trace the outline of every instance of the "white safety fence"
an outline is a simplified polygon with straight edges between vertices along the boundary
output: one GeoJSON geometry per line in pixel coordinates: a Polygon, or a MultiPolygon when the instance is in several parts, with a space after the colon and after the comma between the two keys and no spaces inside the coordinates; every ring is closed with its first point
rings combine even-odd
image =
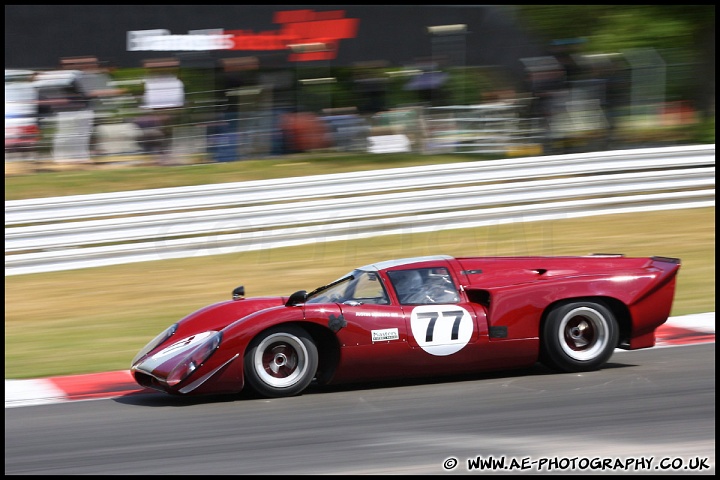
{"type": "Polygon", "coordinates": [[[393,234],[408,234],[451,229],[615,213],[714,206],[715,145],[606,152],[452,164],[200,186],[24,200],[6,202],[5,258],[6,276],[196,256],[212,255],[393,234]]]}

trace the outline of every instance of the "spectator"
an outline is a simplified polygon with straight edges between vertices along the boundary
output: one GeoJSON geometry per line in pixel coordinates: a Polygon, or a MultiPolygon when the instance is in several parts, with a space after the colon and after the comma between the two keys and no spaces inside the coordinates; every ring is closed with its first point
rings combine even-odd
{"type": "Polygon", "coordinates": [[[257,75],[259,66],[259,61],[255,56],[220,59],[215,79],[217,110],[216,121],[208,127],[208,149],[213,155],[214,161],[234,161],[239,159],[242,154],[240,147],[243,138],[247,139],[251,136],[248,131],[243,132],[241,126],[242,117],[257,116],[253,111],[254,107],[255,94],[249,94],[255,89],[259,91],[257,75]]]}
{"type": "Polygon", "coordinates": [[[170,157],[170,148],[172,137],[172,131],[179,121],[181,111],[185,102],[185,90],[183,82],[178,78],[177,73],[179,62],[173,58],[146,60],[144,66],[148,72],[144,82],[144,91],[141,106],[148,113],[135,121],[143,131],[142,138],[144,152],[154,155],[156,164],[163,165],[172,164],[170,157]]]}
{"type": "Polygon", "coordinates": [[[562,134],[554,129],[554,124],[557,120],[558,114],[563,108],[567,95],[566,72],[562,65],[553,56],[540,56],[521,59],[525,66],[525,86],[531,97],[528,113],[531,119],[537,120],[541,133],[544,154],[552,153],[555,147],[554,142],[562,134]]]}
{"type": "Polygon", "coordinates": [[[630,85],[629,70],[624,58],[619,54],[610,58],[611,63],[607,74],[606,109],[608,121],[608,130],[606,148],[619,148],[618,144],[621,140],[618,133],[619,121],[624,109],[629,105],[630,85]]]}
{"type": "Polygon", "coordinates": [[[91,57],[62,58],[60,67],[67,72],[65,86],[62,90],[63,96],[43,100],[51,103],[56,115],[56,128],[53,143],[53,158],[56,163],[75,163],[86,164],[92,162],[91,140],[95,125],[95,111],[102,107],[104,99],[120,94],[123,91],[110,86],[111,79],[107,72],[101,68],[96,58],[91,57]]]}

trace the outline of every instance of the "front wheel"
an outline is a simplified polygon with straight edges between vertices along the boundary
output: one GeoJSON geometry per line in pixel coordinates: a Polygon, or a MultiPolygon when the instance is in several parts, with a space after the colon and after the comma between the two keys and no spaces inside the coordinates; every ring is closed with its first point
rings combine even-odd
{"type": "Polygon", "coordinates": [[[252,340],[244,356],[244,369],[247,382],[251,388],[261,395],[268,397],[284,397],[298,395],[310,384],[315,375],[318,365],[318,353],[317,348],[312,338],[304,329],[291,325],[272,328],[263,332],[252,340]]]}
{"type": "Polygon", "coordinates": [[[616,319],[610,310],[603,305],[595,302],[586,301],[569,303],[555,307],[549,312],[542,331],[541,344],[541,360],[546,366],[566,372],[578,372],[596,370],[606,363],[611,356],[618,343],[619,329],[616,319]]]}

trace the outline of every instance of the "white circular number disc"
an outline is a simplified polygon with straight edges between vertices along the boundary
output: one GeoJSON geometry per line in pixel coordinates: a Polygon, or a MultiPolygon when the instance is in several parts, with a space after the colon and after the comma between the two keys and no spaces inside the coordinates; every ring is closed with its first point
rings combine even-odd
{"type": "Polygon", "coordinates": [[[411,314],[411,328],[413,336],[420,347],[429,354],[440,356],[446,356],[456,353],[469,343],[473,333],[473,323],[472,318],[468,311],[456,305],[427,305],[415,307],[411,314]]]}

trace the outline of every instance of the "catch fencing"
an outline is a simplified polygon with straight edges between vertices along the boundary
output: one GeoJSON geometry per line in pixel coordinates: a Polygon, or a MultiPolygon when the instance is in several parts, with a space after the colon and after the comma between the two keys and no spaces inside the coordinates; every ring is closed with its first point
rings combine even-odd
{"type": "Polygon", "coordinates": [[[209,185],[22,200],[5,202],[5,276],[38,273],[139,262],[222,254],[394,234],[412,234],[432,231],[629,212],[706,207],[715,205],[715,145],[706,145],[618,151],[484,161],[209,185]]]}

